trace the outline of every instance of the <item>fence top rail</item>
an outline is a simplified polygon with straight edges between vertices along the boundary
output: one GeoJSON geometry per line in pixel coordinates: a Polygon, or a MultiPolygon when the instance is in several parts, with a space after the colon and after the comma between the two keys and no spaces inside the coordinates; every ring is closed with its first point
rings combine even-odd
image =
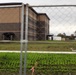
{"type": "Polygon", "coordinates": [[[32,5],[29,7],[76,7],[76,5],[32,5]]]}

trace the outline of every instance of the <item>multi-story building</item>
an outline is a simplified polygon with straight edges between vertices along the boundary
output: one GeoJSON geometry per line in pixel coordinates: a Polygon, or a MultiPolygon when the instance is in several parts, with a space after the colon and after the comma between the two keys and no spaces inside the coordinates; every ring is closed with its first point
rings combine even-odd
{"type": "MultiPolygon", "coordinates": [[[[21,11],[22,11],[20,6],[17,6],[17,5],[21,5],[23,3],[2,3],[4,4],[0,4],[0,40],[20,40],[21,36],[21,11]],[[13,6],[15,7],[11,7],[11,5],[16,5],[16,6],[17,7],[13,6]],[[9,7],[7,7],[8,4],[9,7]],[[6,7],[3,7],[4,6],[6,7]]],[[[38,13],[31,7],[29,7],[28,12],[28,40],[46,40],[46,37],[49,33],[49,20],[50,20],[46,13],[38,13]]],[[[25,22],[26,12],[26,5],[24,5],[24,20],[25,22]]],[[[25,24],[24,26],[24,33],[25,31],[25,24]]],[[[24,35],[25,37],[25,32],[24,35]]]]}
{"type": "Polygon", "coordinates": [[[38,13],[38,18],[36,19],[38,19],[37,23],[38,21],[37,26],[37,36],[38,38],[36,39],[41,40],[46,40],[47,38],[48,33],[49,35],[49,20],[50,20],[48,16],[47,17],[46,13],[38,13]]]}

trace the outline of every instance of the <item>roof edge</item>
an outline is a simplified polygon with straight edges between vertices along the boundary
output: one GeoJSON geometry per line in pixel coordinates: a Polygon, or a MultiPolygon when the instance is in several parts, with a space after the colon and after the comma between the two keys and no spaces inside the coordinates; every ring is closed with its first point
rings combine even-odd
{"type": "Polygon", "coordinates": [[[8,3],[0,3],[0,6],[12,5],[22,5],[22,3],[20,2],[12,2],[14,3],[10,2],[8,3]]]}
{"type": "Polygon", "coordinates": [[[38,15],[46,15],[46,16],[50,21],[50,19],[46,13],[38,13],[38,15]]]}

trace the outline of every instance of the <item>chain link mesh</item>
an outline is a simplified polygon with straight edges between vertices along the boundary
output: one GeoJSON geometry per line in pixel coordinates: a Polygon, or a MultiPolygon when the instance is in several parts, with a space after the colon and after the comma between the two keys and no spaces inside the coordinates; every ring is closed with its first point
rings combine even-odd
{"type": "MultiPolygon", "coordinates": [[[[76,7],[74,6],[69,5],[65,6],[67,5],[62,6],[58,5],[60,6],[55,5],[55,6],[52,5],[48,6],[44,5],[46,6],[32,6],[32,7],[37,14],[38,14],[37,17],[38,19],[37,20],[33,19],[31,19],[32,21],[30,24],[30,20],[28,21],[29,25],[34,25],[35,22],[37,24],[35,24],[37,28],[36,30],[37,30],[36,34],[37,34],[35,41],[29,40],[28,43],[28,51],[32,53],[28,54],[27,59],[27,65],[28,67],[28,61],[31,62],[31,66],[28,68],[31,68],[35,70],[32,74],[33,75],[48,75],[46,74],[51,75],[71,75],[71,74],[75,75],[75,67],[76,65],[72,62],[76,62],[75,61],[74,55],[76,54],[69,54],[69,52],[74,53],[75,53],[76,45],[75,47],[76,43],[76,39],[75,41],[76,35],[76,27],[75,23],[76,17],[75,15],[76,11],[76,7]],[[35,68],[35,63],[37,63],[37,65],[35,68]],[[60,51],[61,53],[60,55],[59,53],[60,51]],[[57,55],[56,52],[58,52],[58,53],[57,55]],[[49,27],[46,26],[50,25],[49,26],[49,27]],[[50,53],[54,52],[53,53],[53,54],[50,53]],[[73,57],[74,60],[72,60],[73,57]],[[44,17],[46,16],[47,18],[44,17]],[[49,22],[48,20],[49,18],[49,22]],[[49,30],[49,34],[48,32],[49,30]],[[70,58],[71,56],[72,58],[70,58]],[[32,57],[29,57],[30,56],[32,57]]],[[[34,11],[32,15],[35,17],[35,14],[34,11]]],[[[28,69],[27,67],[27,69],[30,74],[31,74],[28,69]]],[[[33,71],[32,69],[31,73],[33,71]]],[[[29,33],[28,34],[29,36],[29,33]]]]}
{"type": "Polygon", "coordinates": [[[21,19],[22,13],[21,15],[22,11],[21,12],[22,8],[22,5],[21,4],[17,4],[11,3],[12,4],[7,3],[5,4],[0,4],[0,75],[6,75],[4,74],[9,75],[19,75],[20,67],[20,52],[18,53],[19,52],[16,53],[12,51],[20,51],[20,46],[21,32],[21,19]]]}
{"type": "Polygon", "coordinates": [[[34,7],[35,10],[39,13],[46,13],[50,19],[50,21],[49,26],[50,24],[49,33],[51,34],[58,35],[59,33],[63,33],[61,34],[66,33],[66,35],[69,35],[74,34],[74,33],[76,30],[75,22],[76,18],[75,14],[76,12],[76,8],[73,6],[65,6],[67,5],[63,6],[55,6],[51,5],[53,6],[50,6],[46,7],[48,6],[42,7],[34,7]]]}
{"type": "Polygon", "coordinates": [[[63,6],[29,6],[28,13],[28,23],[25,22],[27,22],[26,19],[27,14],[25,12],[26,12],[26,8],[24,6],[24,13],[23,15],[21,11],[21,7],[9,7],[9,8],[4,6],[4,8],[0,7],[0,75],[6,75],[4,74],[11,75],[19,75],[20,67],[20,61],[22,61],[22,74],[24,71],[24,66],[26,65],[26,73],[28,75],[76,75],[76,56],[75,52],[76,46],[76,20],[75,22],[76,18],[75,14],[76,12],[76,7],[74,6],[65,5],[63,6]],[[23,40],[19,40],[21,39],[21,20],[22,14],[23,16],[23,25],[24,23],[23,30],[23,40]],[[28,40],[29,41],[25,40],[25,36],[27,36],[25,32],[26,29],[25,28],[26,24],[28,24],[28,40]],[[27,58],[26,64],[25,64],[24,65],[25,53],[23,53],[23,51],[28,47],[27,52],[27,53],[26,60],[27,58]],[[22,60],[20,60],[20,41],[21,41],[23,45],[22,45],[22,60]],[[28,44],[28,46],[27,45],[24,44],[28,44]],[[4,52],[7,51],[9,52],[4,52]],[[12,54],[11,52],[12,50],[12,54]],[[60,51],[60,55],[59,53],[60,51]],[[11,51],[8,51],[9,50],[11,51]]]}

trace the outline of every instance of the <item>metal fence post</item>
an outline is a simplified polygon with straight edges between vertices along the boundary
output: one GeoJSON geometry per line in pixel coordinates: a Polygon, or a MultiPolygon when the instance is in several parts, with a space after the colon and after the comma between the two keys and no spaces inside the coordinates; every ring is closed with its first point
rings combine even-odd
{"type": "Polygon", "coordinates": [[[23,31],[24,25],[24,4],[22,2],[21,14],[21,42],[20,40],[21,44],[21,48],[20,59],[20,75],[22,75],[22,57],[23,45],[23,35],[24,29],[23,31]]]}
{"type": "Polygon", "coordinates": [[[27,57],[27,53],[28,41],[28,4],[26,4],[26,15],[25,28],[25,48],[24,61],[24,75],[26,75],[26,63],[27,57]]]}

